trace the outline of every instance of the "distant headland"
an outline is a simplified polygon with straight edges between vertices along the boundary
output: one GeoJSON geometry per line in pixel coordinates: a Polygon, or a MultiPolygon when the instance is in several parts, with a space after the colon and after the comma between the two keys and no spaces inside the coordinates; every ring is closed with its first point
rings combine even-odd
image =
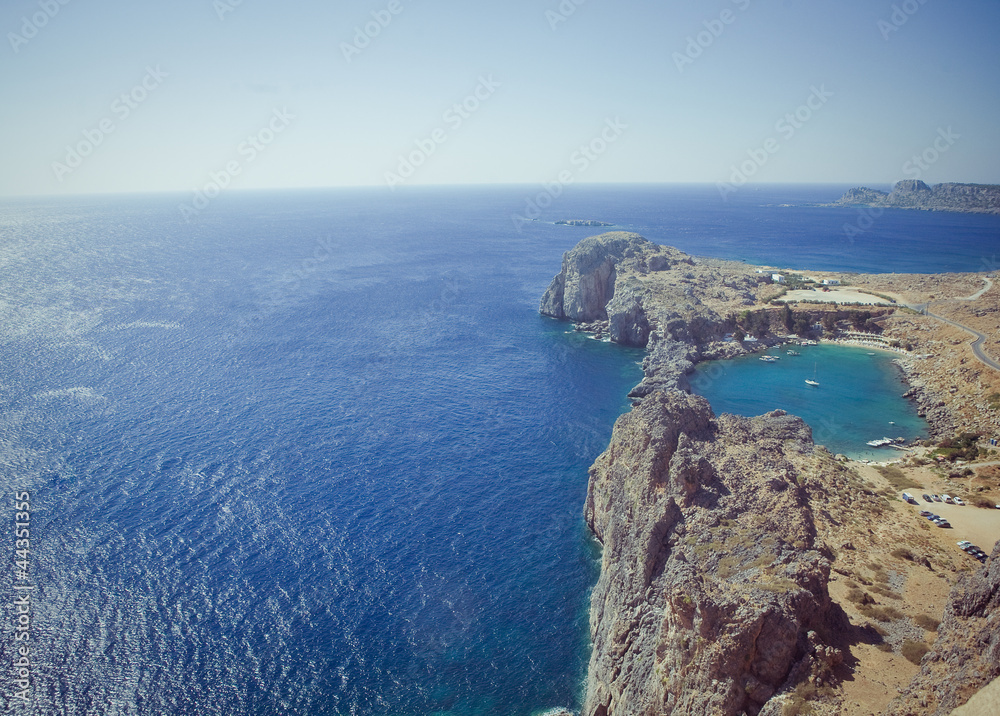
{"type": "Polygon", "coordinates": [[[865,187],[851,188],[838,201],[826,206],[863,206],[881,208],[919,209],[921,210],[1000,214],[1000,185],[967,184],[959,183],[941,183],[932,187],[919,180],[903,180],[896,183],[890,193],[865,187]]]}

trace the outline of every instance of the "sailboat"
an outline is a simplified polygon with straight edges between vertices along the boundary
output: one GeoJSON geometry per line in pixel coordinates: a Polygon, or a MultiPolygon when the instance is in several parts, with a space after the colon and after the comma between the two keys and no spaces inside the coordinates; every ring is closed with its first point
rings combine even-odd
{"type": "Polygon", "coordinates": [[[814,362],[814,375],[812,379],[805,379],[805,383],[809,385],[818,387],[820,384],[815,380],[816,376],[816,365],[814,362]]]}

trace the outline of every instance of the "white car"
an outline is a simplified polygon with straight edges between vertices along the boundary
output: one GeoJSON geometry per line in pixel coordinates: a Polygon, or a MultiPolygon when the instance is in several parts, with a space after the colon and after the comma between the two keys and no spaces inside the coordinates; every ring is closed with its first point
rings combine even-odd
{"type": "Polygon", "coordinates": [[[964,501],[959,497],[957,497],[957,496],[953,498],[954,504],[958,505],[963,506],[965,505],[964,501]]]}
{"type": "Polygon", "coordinates": [[[946,494],[942,494],[942,498],[944,502],[950,504],[954,504],[953,501],[952,497],[946,494]]]}

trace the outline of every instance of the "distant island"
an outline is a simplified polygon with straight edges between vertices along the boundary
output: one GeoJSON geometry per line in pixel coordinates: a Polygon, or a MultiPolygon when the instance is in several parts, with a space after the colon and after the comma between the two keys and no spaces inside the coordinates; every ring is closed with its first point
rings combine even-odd
{"type": "Polygon", "coordinates": [[[864,206],[878,208],[893,208],[959,212],[1000,214],[1000,185],[965,184],[961,183],[941,183],[932,187],[919,180],[903,180],[896,183],[890,193],[865,187],[852,188],[837,201],[825,206],[864,206]]]}
{"type": "Polygon", "coordinates": [[[594,227],[605,227],[614,226],[614,224],[610,223],[593,220],[561,220],[554,222],[557,225],[575,226],[594,227]]]}

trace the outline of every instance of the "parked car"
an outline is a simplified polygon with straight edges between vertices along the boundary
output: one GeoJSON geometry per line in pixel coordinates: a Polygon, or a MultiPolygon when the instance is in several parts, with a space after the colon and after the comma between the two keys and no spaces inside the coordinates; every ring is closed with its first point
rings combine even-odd
{"type": "Polygon", "coordinates": [[[971,546],[972,544],[970,541],[966,540],[962,540],[957,542],[957,545],[961,547],[971,546]]]}
{"type": "Polygon", "coordinates": [[[924,510],[919,511],[919,515],[923,517],[927,517],[931,515],[930,511],[924,510]]]}
{"type": "Polygon", "coordinates": [[[931,496],[933,500],[937,502],[941,502],[942,501],[940,497],[936,494],[932,494],[931,496]]]}
{"type": "Polygon", "coordinates": [[[958,505],[963,506],[965,505],[964,501],[959,497],[957,497],[957,496],[953,498],[954,504],[958,505]]]}
{"type": "Polygon", "coordinates": [[[949,504],[953,504],[953,502],[952,497],[946,494],[942,494],[942,498],[944,502],[949,504]]]}
{"type": "Polygon", "coordinates": [[[926,502],[933,502],[932,498],[927,494],[923,494],[922,497],[926,502]]]}

